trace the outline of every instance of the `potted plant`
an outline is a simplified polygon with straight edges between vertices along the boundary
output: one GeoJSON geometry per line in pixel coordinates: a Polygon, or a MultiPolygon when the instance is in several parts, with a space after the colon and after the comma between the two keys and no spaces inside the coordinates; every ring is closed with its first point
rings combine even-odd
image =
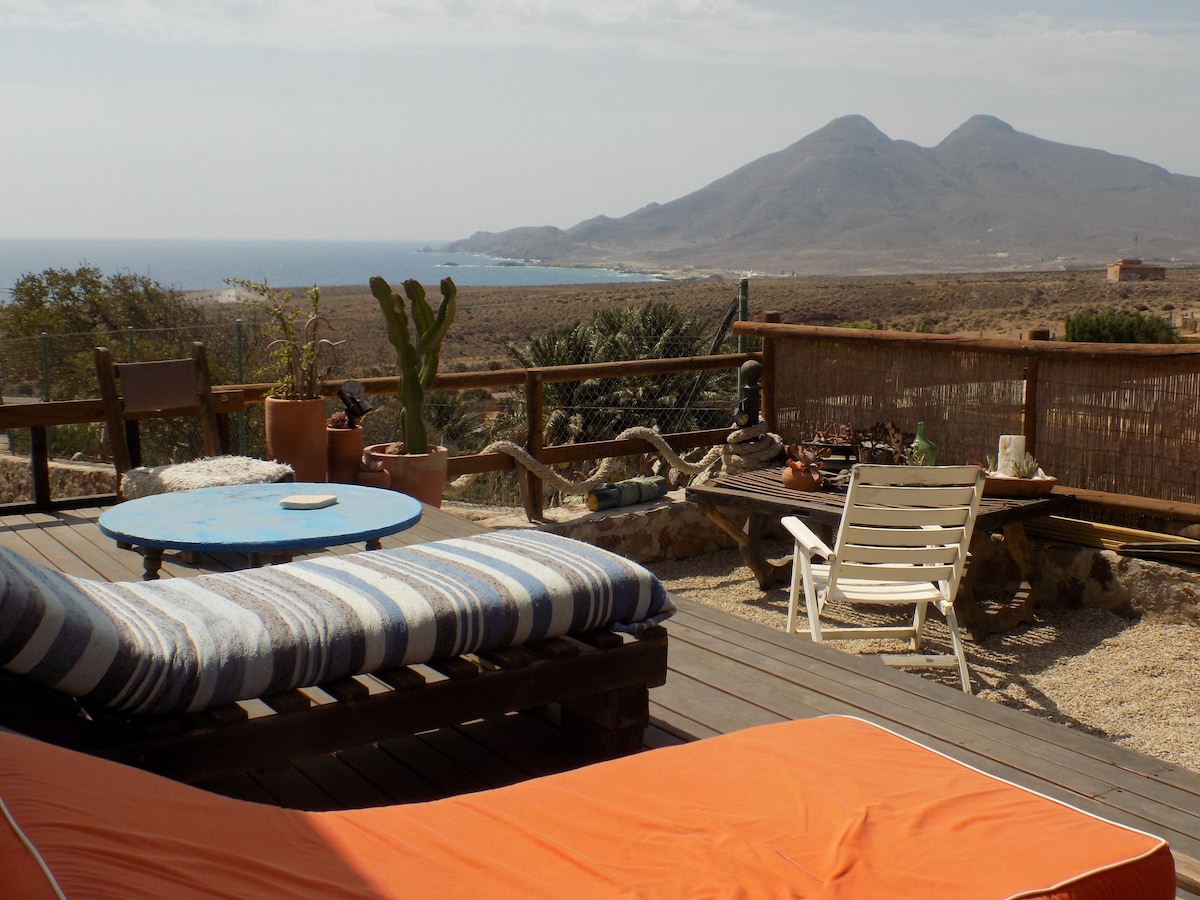
{"type": "Polygon", "coordinates": [[[787,457],[785,466],[782,471],[782,480],[785,487],[800,490],[815,490],[821,485],[822,477],[823,459],[829,456],[830,450],[810,444],[791,444],[786,449],[787,457]]]}
{"type": "Polygon", "coordinates": [[[451,278],[442,279],[440,286],[442,300],[435,312],[421,284],[412,278],[403,282],[403,295],[396,293],[384,278],[376,275],[370,279],[370,288],[385,318],[388,339],[395,349],[399,377],[402,441],[369,446],[363,455],[369,460],[378,460],[390,473],[392,487],[439,508],[447,470],[448,455],[445,447],[430,443],[424,415],[424,399],[437,374],[442,343],[456,313],[456,286],[451,278]]]}
{"type": "Polygon", "coordinates": [[[297,482],[322,482],[326,481],[327,447],[325,402],[321,393],[322,383],[330,368],[321,366],[322,357],[339,344],[321,336],[320,289],[315,285],[305,293],[306,304],[295,303],[290,292],[281,292],[265,283],[242,279],[227,279],[226,283],[246,290],[259,298],[255,304],[268,313],[278,334],[266,348],[276,371],[276,381],[264,402],[265,433],[268,457],[293,465],[297,482]]]}
{"type": "MultiPolygon", "coordinates": [[[[326,424],[327,454],[327,478],[329,482],[349,484],[359,482],[359,475],[363,473],[363,432],[359,421],[373,409],[365,397],[365,388],[361,382],[347,379],[338,390],[337,395],[344,407],[328,416],[326,424]]],[[[376,477],[367,481],[378,483],[380,479],[376,477]]]]}
{"type": "Polygon", "coordinates": [[[356,482],[361,466],[363,447],[362,429],[355,423],[351,421],[344,410],[337,410],[328,417],[326,425],[327,453],[327,481],[346,484],[356,482]]]}

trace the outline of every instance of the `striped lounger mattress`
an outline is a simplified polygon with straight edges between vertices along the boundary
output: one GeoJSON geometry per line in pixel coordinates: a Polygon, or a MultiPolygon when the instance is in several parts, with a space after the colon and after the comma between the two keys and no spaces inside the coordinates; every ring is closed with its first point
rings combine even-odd
{"type": "Polygon", "coordinates": [[[191,712],[362,674],[602,628],[637,634],[671,616],[675,607],[657,579],[646,569],[616,554],[558,535],[514,529],[400,549],[327,556],[267,568],[150,582],[102,583],[63,575],[0,549],[0,666],[11,673],[93,704],[136,714],[191,712]]]}

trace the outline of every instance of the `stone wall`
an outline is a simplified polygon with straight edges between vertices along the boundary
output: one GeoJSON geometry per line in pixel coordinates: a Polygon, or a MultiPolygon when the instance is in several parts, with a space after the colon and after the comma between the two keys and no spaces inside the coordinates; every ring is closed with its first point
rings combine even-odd
{"type": "MultiPolygon", "coordinates": [[[[1151,614],[1200,625],[1200,569],[1126,557],[1112,551],[1046,540],[1029,539],[1035,589],[1040,602],[1070,608],[1093,607],[1113,610],[1131,616],[1151,614]]],[[[594,544],[643,563],[694,557],[735,547],[733,540],[702,514],[695,503],[684,500],[682,492],[674,492],[655,502],[598,512],[544,525],[545,529],[594,544]]],[[[975,583],[1000,598],[1011,598],[1020,585],[1020,573],[998,534],[993,536],[973,563],[986,573],[985,584],[975,583]]]]}
{"type": "Polygon", "coordinates": [[[612,551],[642,563],[688,558],[735,547],[734,541],[703,515],[696,504],[683,499],[683,491],[675,491],[653,502],[597,512],[543,526],[544,530],[571,537],[612,551]]]}
{"type": "MultiPolygon", "coordinates": [[[[115,468],[110,464],[94,464],[65,461],[51,461],[49,468],[51,496],[57,498],[84,496],[115,493],[117,486],[115,468]]],[[[22,456],[0,454],[0,503],[32,502],[33,492],[28,459],[22,456]]]]}

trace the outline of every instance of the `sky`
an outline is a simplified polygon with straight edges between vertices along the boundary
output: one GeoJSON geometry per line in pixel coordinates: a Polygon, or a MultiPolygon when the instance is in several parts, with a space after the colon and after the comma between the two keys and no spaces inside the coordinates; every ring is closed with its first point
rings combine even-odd
{"type": "Polygon", "coordinates": [[[952,0],[594,0],[0,0],[0,237],[449,240],[521,226],[570,226],[599,214],[621,217],[651,202],[670,202],[843,116],[861,114],[892,138],[932,147],[974,114],[989,114],[1040,138],[1132,156],[1181,174],[1200,176],[1200,5],[1193,0],[1057,0],[1035,4],[952,0]]]}

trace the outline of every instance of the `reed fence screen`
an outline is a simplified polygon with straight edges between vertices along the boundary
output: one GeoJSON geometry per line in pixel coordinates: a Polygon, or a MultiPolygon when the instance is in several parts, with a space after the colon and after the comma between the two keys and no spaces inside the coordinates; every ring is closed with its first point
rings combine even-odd
{"type": "Polygon", "coordinates": [[[885,421],[910,434],[924,420],[927,434],[938,446],[938,463],[963,463],[995,454],[1000,434],[1025,434],[1028,447],[1047,473],[1074,487],[1169,501],[1200,503],[1200,347],[1188,345],[1122,345],[971,339],[959,337],[866,332],[769,323],[743,323],[735,330],[764,338],[764,412],[786,441],[811,440],[816,432],[841,423],[861,432],[885,421]]]}

